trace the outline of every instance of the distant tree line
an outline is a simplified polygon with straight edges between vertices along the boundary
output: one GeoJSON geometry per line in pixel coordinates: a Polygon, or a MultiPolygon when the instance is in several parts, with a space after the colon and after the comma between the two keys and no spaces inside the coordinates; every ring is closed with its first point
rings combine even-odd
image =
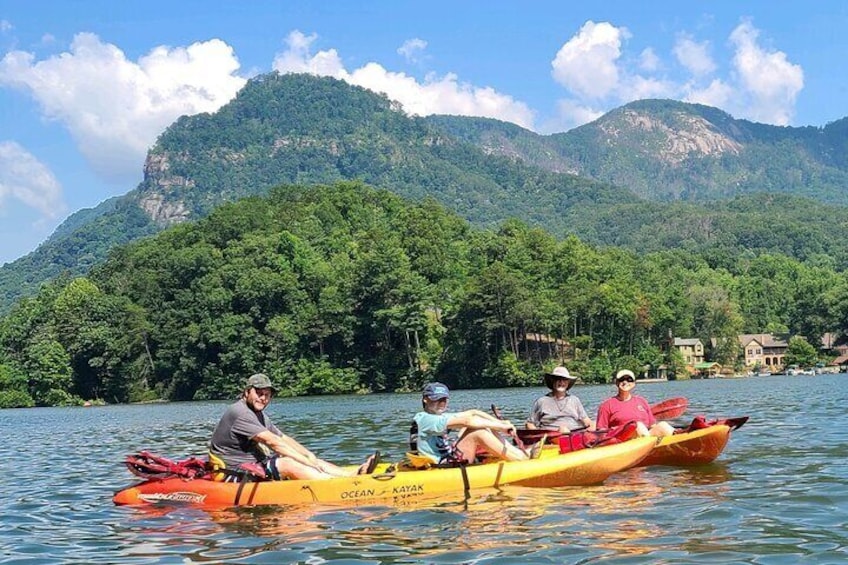
{"type": "Polygon", "coordinates": [[[815,257],[803,262],[780,254],[747,254],[716,261],[705,253],[672,250],[641,255],[615,247],[596,248],[572,236],[563,240],[519,221],[506,221],[496,230],[478,229],[429,198],[417,204],[355,182],[342,182],[331,186],[278,188],[265,197],[251,197],[216,209],[206,218],[118,248],[86,277],[60,277],[43,286],[36,296],[19,301],[0,322],[0,407],[71,404],[87,399],[115,403],[159,399],[183,400],[233,397],[247,374],[258,371],[270,373],[285,395],[414,390],[431,378],[459,388],[537,385],[543,365],[553,363],[552,339],[568,343],[569,367],[590,382],[605,382],[615,368],[665,364],[681,370],[682,360],[661,346],[672,336],[717,339],[711,358],[729,366],[737,362],[739,333],[789,332],[815,343],[824,332],[843,328],[848,317],[848,278],[831,263],[815,257]]]}

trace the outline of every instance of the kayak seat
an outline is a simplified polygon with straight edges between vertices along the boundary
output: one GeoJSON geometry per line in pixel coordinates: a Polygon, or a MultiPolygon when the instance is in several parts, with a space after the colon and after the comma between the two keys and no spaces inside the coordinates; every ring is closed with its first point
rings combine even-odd
{"type": "Polygon", "coordinates": [[[418,470],[425,470],[435,465],[432,460],[428,457],[420,454],[416,451],[410,451],[406,453],[406,458],[404,463],[407,467],[418,470]]]}
{"type": "Polygon", "coordinates": [[[223,482],[255,482],[267,480],[266,472],[262,464],[255,462],[244,463],[235,468],[228,468],[222,459],[209,451],[208,458],[209,456],[208,466],[214,481],[223,482]]]}
{"type": "MultiPolygon", "coordinates": [[[[421,454],[416,451],[408,451],[404,460],[401,466],[405,469],[412,470],[424,470],[432,468],[451,468],[465,466],[467,465],[459,458],[445,457],[440,463],[434,463],[430,457],[421,454]]],[[[475,463],[480,463],[481,461],[475,459],[475,463]]]]}

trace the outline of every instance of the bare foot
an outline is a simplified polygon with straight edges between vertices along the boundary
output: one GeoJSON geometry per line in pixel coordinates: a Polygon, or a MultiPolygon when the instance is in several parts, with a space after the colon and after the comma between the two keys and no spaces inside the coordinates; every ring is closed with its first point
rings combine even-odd
{"type": "Polygon", "coordinates": [[[379,451],[375,451],[372,455],[369,456],[365,463],[362,464],[359,469],[357,474],[371,474],[375,469],[377,465],[380,461],[381,455],[379,451]]]}

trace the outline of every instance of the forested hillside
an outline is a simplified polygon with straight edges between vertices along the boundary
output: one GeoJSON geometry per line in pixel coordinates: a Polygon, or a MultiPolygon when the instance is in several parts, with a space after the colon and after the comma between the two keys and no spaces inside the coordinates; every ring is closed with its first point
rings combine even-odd
{"type": "Polygon", "coordinates": [[[502,155],[553,171],[568,172],[623,187],[648,200],[658,202],[679,200],[705,202],[754,193],[791,194],[830,204],[848,205],[848,118],[822,127],[779,127],[739,120],[716,108],[670,100],[641,100],[611,111],[597,120],[564,133],[541,136],[512,124],[487,119],[452,116],[435,116],[427,119],[457,138],[474,144],[492,155],[502,155]]]}
{"type": "MultiPolygon", "coordinates": [[[[233,101],[216,113],[181,118],[166,130],[148,154],[142,185],[125,196],[85,214],[90,219],[73,230],[62,227],[50,241],[28,257],[0,268],[0,311],[7,308],[17,297],[33,293],[41,282],[64,271],[80,275],[98,261],[103,260],[112,245],[140,237],[182,221],[201,218],[222,203],[250,195],[265,194],[273,186],[289,183],[324,183],[356,178],[409,198],[433,197],[478,225],[491,227],[512,216],[565,232],[562,216],[567,210],[638,201],[628,191],[570,175],[558,175],[501,157],[489,157],[473,145],[456,141],[417,118],[408,117],[387,98],[333,79],[309,76],[268,74],[252,79],[233,101]]],[[[71,218],[76,225],[80,215],[71,218]]]]}
{"type": "Polygon", "coordinates": [[[573,234],[590,244],[621,246],[639,252],[679,249],[704,255],[714,267],[731,263],[738,254],[777,253],[845,269],[848,208],[827,203],[845,202],[848,125],[844,119],[824,128],[777,128],[736,120],[716,109],[667,101],[635,102],[567,134],[543,137],[513,125],[488,120],[448,117],[417,118],[408,116],[387,98],[331,78],[269,74],[253,78],[235,99],[215,113],[183,117],[165,131],[148,153],[143,183],[127,194],[74,215],[36,252],[0,268],[0,313],[6,312],[17,298],[34,294],[42,283],[60,274],[81,275],[104,260],[114,246],[156,233],[171,225],[204,217],[221,204],[252,195],[265,195],[273,186],[359,180],[417,201],[430,196],[476,226],[494,228],[514,217],[561,237],[573,234]]]}
{"type": "Polygon", "coordinates": [[[513,219],[496,230],[480,230],[433,200],[411,201],[354,182],[320,187],[279,187],[265,197],[252,197],[217,208],[206,219],[174,226],[155,236],[118,248],[86,277],[56,279],[31,298],[20,301],[0,323],[0,407],[78,403],[84,399],[121,402],[161,398],[177,400],[233,397],[246,375],[260,370],[271,375],[286,395],[415,390],[426,380],[439,379],[454,387],[491,387],[536,384],[543,365],[558,361],[547,336],[566,341],[569,368],[588,382],[605,382],[616,368],[666,365],[681,373],[683,360],[662,347],[670,335],[718,340],[710,356],[730,368],[738,363],[737,333],[786,330],[815,342],[824,332],[846,327],[848,320],[848,280],[829,266],[801,262],[781,255],[741,255],[714,269],[702,254],[667,251],[642,255],[620,249],[599,249],[571,237],[563,239],[513,219]]]}

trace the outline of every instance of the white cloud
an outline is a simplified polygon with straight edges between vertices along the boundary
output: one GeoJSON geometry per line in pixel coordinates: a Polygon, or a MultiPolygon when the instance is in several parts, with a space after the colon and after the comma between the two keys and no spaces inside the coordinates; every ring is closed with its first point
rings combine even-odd
{"type": "Polygon", "coordinates": [[[565,131],[590,122],[602,116],[605,112],[580,103],[571,99],[561,99],[556,102],[557,109],[555,117],[544,124],[541,129],[543,133],[553,133],[565,131]]]}
{"type": "Polygon", "coordinates": [[[8,20],[4,19],[0,20],[0,33],[6,33],[12,30],[14,26],[8,20]]]}
{"type": "Polygon", "coordinates": [[[618,94],[622,102],[627,102],[635,100],[659,98],[669,98],[675,96],[679,90],[679,86],[671,81],[637,75],[627,77],[626,81],[622,82],[622,87],[618,94]]]}
{"type": "Polygon", "coordinates": [[[397,53],[403,56],[409,63],[418,63],[421,59],[422,55],[428,44],[423,39],[415,38],[404,42],[402,46],[397,49],[397,53]]]}
{"type": "Polygon", "coordinates": [[[552,76],[556,81],[581,98],[601,99],[613,92],[619,85],[619,70],[617,62],[621,55],[622,40],[630,36],[626,28],[618,28],[607,22],[596,23],[588,20],[576,35],[562,46],[552,62],[552,76]]]}
{"type": "Polygon", "coordinates": [[[392,72],[377,63],[371,62],[349,72],[345,68],[337,52],[332,49],[311,54],[311,45],[318,38],[314,34],[308,36],[297,30],[288,35],[288,49],[274,57],[273,69],[282,73],[293,72],[304,72],[321,76],[330,76],[367,89],[384,94],[391,99],[399,102],[407,112],[418,115],[447,114],[490,117],[515,123],[527,128],[533,129],[534,114],[526,104],[488,87],[480,87],[460,82],[455,74],[448,74],[441,77],[430,75],[420,82],[414,77],[401,72],[392,72]]]}
{"type": "Polygon", "coordinates": [[[706,41],[698,43],[686,34],[682,34],[678,38],[673,48],[673,53],[681,64],[691,73],[696,76],[701,76],[710,74],[716,71],[716,66],[709,53],[709,42],[706,41]]]}
{"type": "Polygon", "coordinates": [[[730,85],[720,79],[713,79],[708,86],[701,88],[696,87],[693,85],[687,85],[684,97],[684,101],[692,103],[697,103],[728,110],[735,107],[736,90],[730,85]]]}
{"type": "Polygon", "coordinates": [[[342,62],[336,50],[332,49],[320,52],[312,57],[311,52],[311,45],[317,38],[317,34],[306,35],[296,30],[291,32],[287,38],[288,49],[282,53],[276,55],[272,64],[272,68],[282,73],[306,73],[321,76],[330,76],[335,78],[342,79],[347,75],[342,62]]]}
{"type": "Polygon", "coordinates": [[[650,72],[660,70],[661,64],[660,58],[656,54],[653,48],[649,47],[643,50],[639,57],[639,67],[643,70],[650,72]]]}
{"type": "Polygon", "coordinates": [[[63,201],[61,186],[48,167],[16,142],[4,141],[0,143],[0,209],[4,206],[6,200],[12,198],[38,211],[46,218],[54,219],[63,215],[67,209],[63,201]]]}
{"type": "Polygon", "coordinates": [[[741,86],[752,99],[746,113],[752,119],[780,125],[788,125],[794,113],[795,100],[804,85],[803,71],[800,66],[789,62],[785,53],[778,51],[767,52],[757,42],[759,32],[749,21],[744,21],[730,34],[730,40],[736,49],[733,61],[741,86]]]}
{"type": "Polygon", "coordinates": [[[545,123],[545,130],[552,123],[579,125],[594,118],[598,106],[608,110],[618,105],[645,98],[675,98],[721,108],[736,116],[779,125],[789,124],[794,113],[796,97],[803,87],[803,72],[800,66],[791,63],[784,52],[764,49],[757,42],[759,31],[745,20],[730,33],[733,68],[718,76],[721,68],[712,56],[710,41],[699,41],[684,32],[678,35],[671,53],[681,65],[676,69],[663,69],[660,58],[652,47],[646,47],[634,58],[624,51],[625,41],[632,36],[627,29],[605,22],[587,21],[559,50],[552,62],[552,77],[567,90],[567,95],[558,103],[556,119],[545,123]]]}
{"type": "Polygon", "coordinates": [[[46,119],[59,121],[70,131],[80,150],[98,174],[107,180],[120,181],[137,177],[147,150],[161,132],[181,115],[215,111],[231,99],[246,81],[235,74],[240,67],[231,47],[218,39],[195,43],[187,47],[156,47],[136,62],[130,61],[118,47],[103,42],[94,34],[82,33],[75,36],[68,52],[39,61],[30,52],[12,51],[0,60],[0,85],[15,87],[30,93],[39,104],[46,119]]]}

